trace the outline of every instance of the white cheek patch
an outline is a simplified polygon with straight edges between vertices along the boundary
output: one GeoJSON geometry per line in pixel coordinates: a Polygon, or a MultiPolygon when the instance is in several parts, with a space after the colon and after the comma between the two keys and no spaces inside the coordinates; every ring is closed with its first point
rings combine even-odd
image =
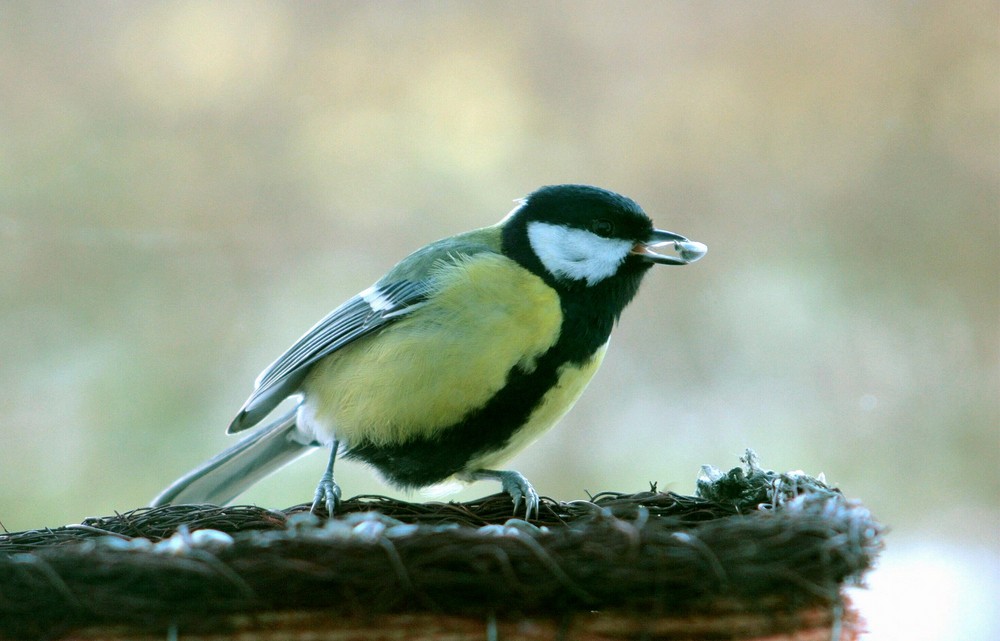
{"type": "Polygon", "coordinates": [[[540,222],[530,222],[527,230],[529,243],[545,268],[556,277],[574,280],[586,280],[588,286],[592,286],[614,274],[630,252],[634,243],[625,239],[604,238],[584,230],[540,222]]]}

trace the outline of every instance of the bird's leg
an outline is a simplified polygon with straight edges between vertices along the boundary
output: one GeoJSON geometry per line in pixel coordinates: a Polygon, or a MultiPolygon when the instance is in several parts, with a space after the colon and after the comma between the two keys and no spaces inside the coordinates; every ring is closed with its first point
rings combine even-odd
{"type": "Polygon", "coordinates": [[[331,446],[331,450],[328,465],[317,486],[310,512],[315,513],[318,506],[323,502],[331,519],[339,508],[341,499],[341,489],[335,482],[333,478],[333,467],[338,451],[340,441],[334,440],[331,446]]]}
{"type": "Polygon", "coordinates": [[[484,469],[472,472],[467,475],[468,480],[495,480],[501,483],[503,491],[510,495],[514,505],[514,513],[516,514],[522,501],[525,503],[525,518],[529,519],[538,515],[540,500],[538,494],[529,481],[520,473],[512,470],[502,471],[484,469]]]}

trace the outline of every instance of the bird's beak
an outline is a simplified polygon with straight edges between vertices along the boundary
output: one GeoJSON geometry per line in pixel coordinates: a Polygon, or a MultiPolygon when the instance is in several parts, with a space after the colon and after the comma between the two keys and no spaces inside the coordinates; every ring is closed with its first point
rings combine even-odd
{"type": "Polygon", "coordinates": [[[683,236],[667,231],[655,229],[646,241],[638,243],[633,247],[630,253],[652,263],[671,265],[685,265],[697,261],[707,253],[707,245],[690,240],[683,236]],[[656,252],[653,248],[671,244],[679,256],[666,255],[656,252]]]}

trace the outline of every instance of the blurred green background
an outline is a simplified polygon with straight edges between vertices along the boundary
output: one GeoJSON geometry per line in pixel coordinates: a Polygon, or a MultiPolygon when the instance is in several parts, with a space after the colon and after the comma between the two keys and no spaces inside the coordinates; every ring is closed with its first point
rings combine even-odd
{"type": "MultiPolygon", "coordinates": [[[[810,2],[56,3],[7,3],[0,8],[0,521],[9,530],[54,526],[143,505],[171,480],[232,442],[223,432],[261,370],[327,311],[372,282],[402,256],[431,240],[499,220],[517,198],[545,183],[585,182],[620,191],[641,203],[660,226],[709,244],[710,254],[696,266],[655,270],[624,316],[602,370],[573,413],[514,463],[546,495],[568,501],[598,490],[638,491],[656,480],[661,488],[691,493],[700,464],[734,467],[745,446],[756,448],[765,467],[821,472],[892,527],[888,552],[863,601],[879,638],[944,638],[923,620],[916,631],[885,623],[904,594],[906,608],[952,600],[970,630],[1000,630],[989,615],[1000,592],[1000,375],[1000,57],[997,2],[810,2]],[[943,586],[975,585],[968,597],[943,586]]],[[[243,499],[279,508],[309,499],[326,457],[314,455],[261,484],[243,499]]],[[[346,493],[395,493],[358,464],[345,463],[337,475],[346,493]]],[[[499,490],[481,483],[456,495],[465,499],[499,490]]]]}

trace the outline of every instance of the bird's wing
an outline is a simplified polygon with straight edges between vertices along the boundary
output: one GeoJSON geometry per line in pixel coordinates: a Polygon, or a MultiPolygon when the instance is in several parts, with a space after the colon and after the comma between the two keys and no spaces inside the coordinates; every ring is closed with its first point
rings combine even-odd
{"type": "Polygon", "coordinates": [[[347,301],[324,318],[305,334],[288,350],[258,376],[253,392],[229,427],[230,434],[256,425],[287,397],[296,393],[313,364],[348,344],[383,327],[419,308],[432,293],[436,282],[436,276],[461,258],[481,253],[500,253],[502,231],[498,225],[468,232],[432,243],[411,254],[393,268],[376,284],[347,301]]]}
{"type": "Polygon", "coordinates": [[[253,426],[267,415],[286,397],[295,393],[312,364],[346,345],[417,309],[425,300],[432,286],[430,279],[411,280],[405,279],[384,284],[380,282],[350,299],[326,316],[258,376],[254,391],[230,426],[229,432],[233,433],[253,426]]]}

